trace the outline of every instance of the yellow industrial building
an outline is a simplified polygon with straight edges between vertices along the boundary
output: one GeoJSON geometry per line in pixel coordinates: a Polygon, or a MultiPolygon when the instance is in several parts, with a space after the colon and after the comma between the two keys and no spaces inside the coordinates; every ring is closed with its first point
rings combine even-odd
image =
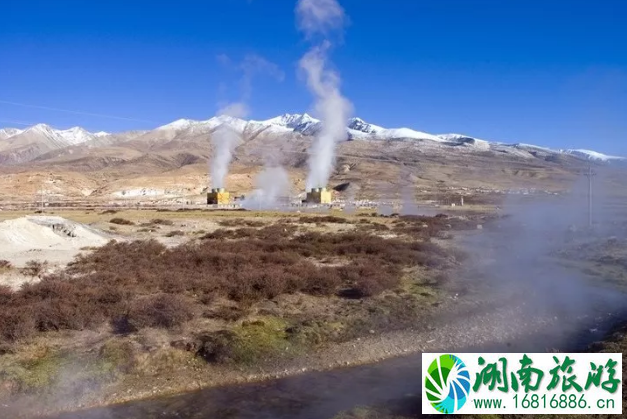
{"type": "Polygon", "coordinates": [[[307,192],[305,202],[309,203],[328,204],[332,203],[332,195],[331,191],[330,191],[325,188],[314,188],[310,190],[312,191],[307,192]]]}
{"type": "Polygon", "coordinates": [[[225,204],[229,204],[230,200],[230,194],[223,188],[213,188],[207,195],[207,205],[225,204]]]}

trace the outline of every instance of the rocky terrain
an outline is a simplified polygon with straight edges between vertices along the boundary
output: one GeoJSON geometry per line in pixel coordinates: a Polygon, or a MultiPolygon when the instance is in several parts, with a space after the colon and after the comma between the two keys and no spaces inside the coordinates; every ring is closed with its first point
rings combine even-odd
{"type": "MultiPolygon", "coordinates": [[[[289,174],[291,195],[304,192],[309,145],[320,128],[320,121],[307,115],[287,114],[264,121],[249,121],[223,116],[203,121],[179,120],[152,130],[117,133],[90,133],[78,127],[67,130],[57,130],[42,124],[24,130],[10,129],[0,130],[0,195],[4,202],[123,201],[135,200],[171,203],[204,202],[202,194],[210,184],[208,162],[213,150],[211,139],[216,129],[223,124],[231,125],[241,137],[227,175],[227,189],[236,194],[245,194],[254,189],[256,176],[264,166],[282,165],[289,174]]],[[[348,121],[346,141],[338,143],[335,169],[329,187],[348,182],[352,185],[351,198],[387,197],[397,199],[407,184],[406,193],[416,195],[466,188],[503,192],[512,189],[533,189],[552,192],[566,190],[574,179],[591,163],[613,171],[622,166],[625,160],[585,150],[553,150],[531,145],[490,142],[459,134],[433,135],[407,128],[387,129],[354,118],[348,121]]]]}

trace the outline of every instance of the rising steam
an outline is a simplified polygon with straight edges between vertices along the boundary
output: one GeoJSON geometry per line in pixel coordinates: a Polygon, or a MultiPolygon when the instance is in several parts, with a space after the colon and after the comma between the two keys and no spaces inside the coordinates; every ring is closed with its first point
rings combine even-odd
{"type": "Polygon", "coordinates": [[[214,150],[211,168],[211,177],[213,188],[224,188],[229,165],[231,161],[233,152],[241,139],[240,135],[228,124],[221,124],[214,132],[211,138],[214,146],[214,150]]]}
{"type": "Polygon", "coordinates": [[[252,95],[252,81],[258,75],[268,75],[280,82],[284,77],[283,71],[275,64],[256,54],[247,54],[241,63],[235,64],[227,54],[220,54],[215,58],[221,65],[241,73],[240,86],[241,94],[240,100],[231,102],[219,102],[217,115],[222,117],[223,122],[214,132],[212,136],[214,151],[210,169],[212,188],[224,188],[229,165],[231,161],[234,150],[241,141],[241,134],[231,123],[233,118],[246,118],[250,112],[249,102],[252,95]]]}
{"type": "MultiPolygon", "coordinates": [[[[313,47],[299,62],[300,67],[307,75],[307,86],[315,97],[315,111],[322,119],[322,127],[310,149],[309,166],[309,172],[306,184],[306,188],[326,187],[334,165],[335,143],[347,139],[346,122],[352,109],[350,102],[342,96],[339,88],[340,80],[338,73],[328,68],[328,61],[327,54],[331,44],[328,39],[324,39],[322,43],[313,47]]],[[[344,11],[336,0],[299,0],[296,10],[299,27],[305,34],[308,39],[317,34],[327,36],[329,31],[338,29],[343,26],[345,18],[344,11]]]]}
{"type": "Polygon", "coordinates": [[[289,193],[289,178],[287,173],[281,166],[267,166],[256,178],[256,190],[242,202],[242,207],[248,209],[272,209],[276,206],[280,197],[285,196],[289,193]]]}

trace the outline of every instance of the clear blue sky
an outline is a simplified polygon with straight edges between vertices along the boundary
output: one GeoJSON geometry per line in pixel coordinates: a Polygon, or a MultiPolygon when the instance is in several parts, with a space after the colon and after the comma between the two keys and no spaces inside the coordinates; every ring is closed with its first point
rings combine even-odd
{"type": "MultiPolygon", "coordinates": [[[[627,0],[339,0],[350,19],[341,43],[333,49],[331,58],[341,74],[343,93],[353,102],[356,116],[388,128],[406,126],[432,133],[458,132],[495,141],[526,142],[555,147],[588,148],[612,154],[627,154],[627,0]]],[[[215,114],[219,101],[240,99],[240,73],[215,58],[222,53],[237,63],[248,54],[257,54],[278,65],[285,75],[282,81],[259,73],[253,80],[250,100],[251,118],[263,119],[287,112],[310,111],[312,99],[297,71],[297,62],[310,46],[296,29],[293,0],[121,1],[52,1],[4,0],[0,2],[0,100],[141,119],[152,122],[126,121],[0,104],[0,126],[16,125],[5,121],[44,122],[60,127],[80,125],[90,130],[116,131],[137,128],[149,128],[181,118],[206,119],[215,114]]]]}

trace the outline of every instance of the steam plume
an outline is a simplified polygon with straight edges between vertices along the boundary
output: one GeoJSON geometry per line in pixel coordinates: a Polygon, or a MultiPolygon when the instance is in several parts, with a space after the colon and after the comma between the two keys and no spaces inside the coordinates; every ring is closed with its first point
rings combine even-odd
{"type": "MultiPolygon", "coordinates": [[[[340,80],[338,73],[328,68],[328,62],[327,53],[332,44],[326,38],[321,44],[313,47],[300,61],[300,68],[307,74],[307,86],[315,97],[315,110],[322,120],[322,127],[310,149],[309,165],[310,169],[306,183],[307,188],[320,187],[325,187],[330,177],[334,165],[335,143],[347,139],[346,122],[352,109],[350,102],[342,96],[339,88],[340,80]]],[[[344,11],[336,0],[299,0],[296,9],[299,27],[305,34],[308,39],[317,34],[328,35],[329,31],[338,29],[343,26],[345,18],[344,11]]]]}
{"type": "Polygon", "coordinates": [[[256,177],[256,188],[250,196],[246,198],[242,204],[242,208],[253,209],[269,209],[277,205],[279,197],[289,194],[289,178],[287,173],[281,166],[268,166],[256,177]]]}
{"type": "Polygon", "coordinates": [[[235,102],[233,103],[229,103],[225,105],[218,110],[218,115],[225,115],[230,116],[236,118],[245,118],[249,113],[249,108],[247,104],[243,102],[235,102]]]}
{"type": "Polygon", "coordinates": [[[326,35],[331,31],[343,26],[345,21],[345,12],[336,0],[300,0],[297,5],[296,9],[299,27],[306,35],[309,38],[318,33],[326,35]]]}
{"type": "MultiPolygon", "coordinates": [[[[235,65],[229,56],[225,54],[221,54],[215,57],[219,64],[225,67],[230,68],[242,73],[240,81],[241,97],[239,101],[231,102],[222,102],[218,104],[219,108],[217,114],[233,118],[246,118],[250,112],[249,102],[252,95],[252,86],[253,78],[259,74],[266,74],[281,82],[284,77],[282,70],[275,64],[256,54],[247,54],[240,64],[235,65]]],[[[231,120],[224,118],[225,122],[214,131],[212,138],[214,149],[213,159],[211,165],[212,188],[225,188],[225,182],[228,171],[228,166],[231,161],[233,152],[235,148],[241,140],[241,134],[231,124],[231,120]]],[[[221,85],[221,90],[226,89],[225,85],[221,85]]]]}
{"type": "MultiPolygon", "coordinates": [[[[229,70],[240,74],[239,82],[240,100],[232,102],[222,101],[218,104],[218,115],[227,115],[239,118],[245,118],[250,112],[250,108],[249,104],[253,93],[253,81],[256,77],[265,75],[270,77],[278,82],[282,82],[284,78],[284,74],[280,67],[263,57],[257,54],[247,54],[240,63],[233,61],[227,54],[219,54],[215,57],[219,64],[229,70]]],[[[224,83],[220,89],[222,95],[227,88],[224,83]]]]}
{"type": "Polygon", "coordinates": [[[412,180],[411,171],[404,164],[401,168],[401,215],[419,215],[419,210],[415,200],[413,187],[412,186],[412,180]]]}
{"type": "Polygon", "coordinates": [[[214,146],[213,161],[212,159],[211,170],[212,182],[213,188],[221,188],[225,187],[225,182],[228,171],[228,166],[231,161],[233,152],[240,140],[239,134],[231,127],[227,124],[221,124],[214,132],[212,136],[212,141],[214,146]]]}

